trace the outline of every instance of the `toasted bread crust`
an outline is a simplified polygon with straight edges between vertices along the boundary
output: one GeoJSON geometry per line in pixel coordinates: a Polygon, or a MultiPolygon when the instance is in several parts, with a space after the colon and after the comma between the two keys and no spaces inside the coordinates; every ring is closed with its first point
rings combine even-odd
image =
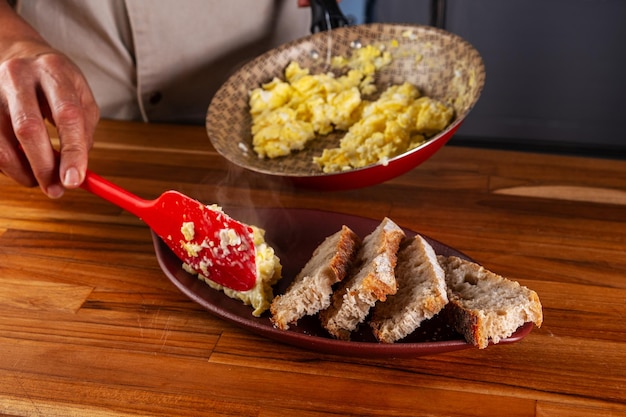
{"type": "Polygon", "coordinates": [[[361,239],[351,229],[344,225],[340,233],[340,238],[335,247],[336,251],[329,264],[329,268],[333,271],[334,279],[333,284],[342,281],[347,275],[354,263],[357,251],[361,244],[361,239]]]}
{"type": "Polygon", "coordinates": [[[395,271],[398,284],[398,290],[396,294],[389,297],[386,302],[377,303],[370,321],[370,326],[374,335],[380,342],[391,343],[403,338],[417,329],[423,321],[432,318],[448,303],[445,281],[445,273],[438,263],[435,252],[427,241],[417,234],[415,238],[405,239],[398,254],[398,261],[395,271]]]}
{"type": "Polygon", "coordinates": [[[386,217],[362,242],[356,234],[346,226],[319,245],[307,263],[290,285],[285,294],[275,297],[270,308],[272,321],[277,328],[286,329],[304,316],[318,313],[321,324],[331,336],[343,340],[350,340],[351,334],[368,318],[373,335],[382,343],[393,343],[413,333],[423,322],[437,315],[454,328],[470,343],[481,349],[510,336],[525,323],[534,322],[539,328],[543,321],[542,306],[536,293],[516,282],[498,275],[473,262],[454,256],[437,256],[433,249],[423,237],[406,238],[402,229],[386,217]]]}
{"type": "Polygon", "coordinates": [[[534,322],[539,328],[543,321],[542,307],[537,293],[514,281],[507,279],[492,272],[475,263],[453,256],[445,257],[440,255],[438,259],[446,274],[446,281],[448,289],[449,306],[447,308],[447,316],[456,330],[464,336],[468,342],[482,349],[487,347],[490,341],[497,343],[502,339],[510,336],[521,326],[527,322],[534,322]]]}
{"type": "Polygon", "coordinates": [[[288,329],[290,324],[294,324],[305,315],[312,315],[329,306],[333,285],[343,280],[354,262],[355,256],[362,240],[347,226],[343,226],[341,230],[325,239],[316,249],[309,260],[292,282],[284,294],[275,297],[270,307],[271,320],[276,327],[284,330],[288,329]]]}
{"type": "Polygon", "coordinates": [[[330,307],[320,312],[319,316],[323,326],[334,337],[344,340],[349,340],[350,334],[367,316],[372,306],[378,301],[384,301],[388,295],[396,293],[397,287],[394,271],[397,260],[397,252],[401,241],[405,236],[404,231],[389,219],[385,218],[374,231],[363,240],[363,244],[358,253],[355,268],[350,277],[342,282],[333,294],[330,307]]]}

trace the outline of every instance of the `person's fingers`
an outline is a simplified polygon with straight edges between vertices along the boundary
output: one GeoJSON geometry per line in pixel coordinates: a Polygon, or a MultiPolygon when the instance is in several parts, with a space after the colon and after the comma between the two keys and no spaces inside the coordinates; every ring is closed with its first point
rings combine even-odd
{"type": "Polygon", "coordinates": [[[32,172],[28,161],[23,151],[19,150],[19,145],[14,136],[10,119],[7,113],[0,111],[0,172],[16,181],[19,184],[29,187],[33,187],[37,185],[37,181],[32,172]]]}
{"type": "Polygon", "coordinates": [[[0,65],[0,172],[5,175],[13,179],[20,184],[29,187],[37,186],[37,181],[33,174],[28,161],[15,136],[12,123],[9,112],[8,100],[6,90],[8,86],[6,79],[5,69],[5,65],[0,65]]]}
{"type": "Polygon", "coordinates": [[[49,197],[58,198],[63,194],[64,188],[78,187],[83,181],[87,167],[88,153],[93,143],[93,133],[99,118],[99,110],[89,87],[80,70],[64,56],[56,53],[45,53],[32,58],[8,60],[0,65],[0,117],[2,124],[0,128],[0,170],[21,184],[30,185],[35,181],[49,197]],[[57,128],[60,141],[60,158],[55,155],[43,118],[48,118],[57,128]]]}
{"type": "Polygon", "coordinates": [[[58,131],[61,145],[60,150],[60,167],[59,176],[63,185],[68,188],[78,187],[83,181],[87,167],[88,153],[93,143],[93,132],[99,116],[99,111],[91,92],[79,71],[75,69],[65,60],[59,60],[58,56],[52,55],[47,58],[43,68],[58,69],[42,74],[40,81],[42,90],[45,95],[45,103],[41,103],[42,108],[49,109],[51,119],[58,131]]]}
{"type": "MultiPolygon", "coordinates": [[[[30,164],[32,174],[40,186],[43,192],[52,198],[59,198],[63,193],[63,188],[59,181],[56,159],[54,155],[37,97],[37,84],[27,60],[18,60],[5,61],[1,73],[2,91],[14,136],[17,140],[30,164]]],[[[4,166],[3,171],[14,178],[24,176],[22,161],[18,154],[19,150],[5,138],[4,149],[4,166]]]]}

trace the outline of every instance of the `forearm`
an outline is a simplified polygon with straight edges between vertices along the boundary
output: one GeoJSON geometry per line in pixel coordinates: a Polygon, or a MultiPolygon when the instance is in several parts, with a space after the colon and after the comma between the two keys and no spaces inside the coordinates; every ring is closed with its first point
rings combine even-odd
{"type": "Polygon", "coordinates": [[[27,44],[47,46],[46,41],[39,35],[37,31],[33,28],[16,13],[6,0],[0,0],[0,62],[13,57],[19,52],[24,53],[23,47],[27,44]]]}

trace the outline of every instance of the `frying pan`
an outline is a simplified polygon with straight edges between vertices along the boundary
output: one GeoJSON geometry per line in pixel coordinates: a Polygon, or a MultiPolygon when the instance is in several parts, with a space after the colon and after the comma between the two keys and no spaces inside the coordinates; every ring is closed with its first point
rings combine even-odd
{"type": "Polygon", "coordinates": [[[298,186],[323,190],[339,190],[365,187],[386,181],[409,171],[428,159],[452,137],[477,101],[484,86],[485,72],[483,61],[477,50],[461,37],[438,28],[419,25],[374,23],[362,25],[345,26],[346,21],[336,14],[338,10],[320,14],[318,8],[319,4],[313,1],[313,30],[321,30],[316,33],[280,46],[261,55],[244,65],[225,82],[214,96],[207,111],[206,126],[208,136],[216,150],[229,161],[254,172],[287,180],[298,186]],[[297,61],[302,68],[309,68],[312,74],[330,72],[330,56],[349,56],[352,50],[369,44],[385,48],[392,56],[391,64],[378,71],[375,82],[379,92],[389,87],[407,81],[418,87],[423,94],[447,103],[454,108],[454,118],[447,128],[421,145],[387,161],[339,173],[324,173],[313,161],[313,156],[319,156],[325,148],[336,147],[344,133],[338,132],[317,138],[309,143],[302,151],[274,159],[260,159],[252,149],[251,122],[248,101],[249,91],[276,77],[283,78],[284,69],[292,61],[297,61]],[[323,30],[334,25],[342,26],[327,30],[323,30]]]}

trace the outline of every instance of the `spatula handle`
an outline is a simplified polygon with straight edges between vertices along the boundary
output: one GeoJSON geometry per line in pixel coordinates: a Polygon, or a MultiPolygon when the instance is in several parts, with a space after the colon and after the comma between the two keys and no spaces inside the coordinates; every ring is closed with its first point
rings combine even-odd
{"type": "Polygon", "coordinates": [[[141,198],[96,174],[88,170],[86,174],[84,182],[81,184],[81,188],[94,194],[116,205],[140,218],[143,218],[146,210],[150,203],[150,201],[141,198]]]}
{"type": "MultiPolygon", "coordinates": [[[[85,172],[85,178],[80,187],[110,202],[142,219],[143,219],[146,212],[152,201],[146,200],[139,197],[100,176],[89,170],[85,172]]],[[[57,158],[61,157],[59,151],[54,151],[57,158]]]]}

